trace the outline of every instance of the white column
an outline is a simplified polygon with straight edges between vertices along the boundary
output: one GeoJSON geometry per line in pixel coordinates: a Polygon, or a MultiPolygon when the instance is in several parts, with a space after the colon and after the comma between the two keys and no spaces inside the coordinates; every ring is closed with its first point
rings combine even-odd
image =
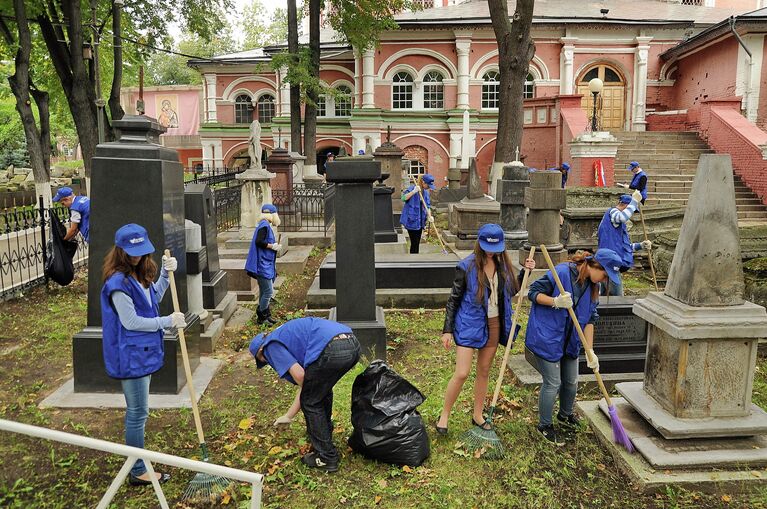
{"type": "Polygon", "coordinates": [[[366,143],[364,134],[360,133],[352,133],[352,139],[353,137],[352,144],[353,148],[352,149],[352,154],[348,155],[357,155],[360,150],[365,150],[366,143]]]}
{"type": "Polygon", "coordinates": [[[757,117],[760,91],[760,79],[763,60],[763,54],[762,50],[764,43],[764,35],[750,34],[743,37],[744,42],[751,52],[752,56],[751,58],[739,44],[738,49],[738,56],[736,72],[736,79],[735,96],[742,96],[742,107],[748,120],[752,122],[756,121],[757,117]]]}
{"type": "Polygon", "coordinates": [[[359,107],[361,99],[361,85],[362,63],[361,58],[358,51],[355,48],[354,53],[354,74],[353,107],[359,107]]]}
{"type": "Polygon", "coordinates": [[[462,133],[450,133],[449,156],[449,168],[454,168],[458,167],[458,159],[461,155],[461,145],[462,133]]]}
{"type": "Polygon", "coordinates": [[[574,42],[578,39],[574,38],[567,37],[559,39],[563,45],[560,57],[561,70],[560,77],[560,94],[565,95],[570,95],[574,93],[574,83],[575,79],[574,74],[574,42]]]}
{"type": "Polygon", "coordinates": [[[207,171],[208,170],[214,168],[213,153],[213,147],[210,140],[203,140],[202,143],[202,159],[203,169],[207,171]]]}
{"type": "Polygon", "coordinates": [[[278,77],[280,85],[279,92],[279,110],[277,113],[278,116],[288,116],[290,112],[290,85],[285,80],[287,72],[287,67],[281,67],[278,72],[278,77]]]}
{"type": "Polygon", "coordinates": [[[650,48],[649,43],[652,37],[636,37],[637,46],[635,53],[635,64],[634,68],[635,78],[635,87],[633,109],[632,130],[637,131],[646,131],[646,125],[645,115],[646,107],[647,83],[647,67],[649,51],[650,48]]]}
{"type": "Polygon", "coordinates": [[[372,154],[377,148],[381,146],[381,142],[382,138],[380,132],[373,134],[370,139],[371,151],[371,153],[365,155],[372,155],[372,154]]]}
{"type": "Polygon", "coordinates": [[[363,80],[362,103],[362,108],[374,108],[374,83],[375,79],[374,68],[374,49],[369,49],[364,51],[362,58],[363,80]]]}
{"type": "Polygon", "coordinates": [[[204,76],[206,84],[207,93],[206,120],[209,122],[217,122],[217,112],[216,101],[217,97],[216,84],[216,74],[205,74],[204,76]]]}
{"type": "Polygon", "coordinates": [[[456,32],[457,73],[457,108],[462,109],[469,109],[469,83],[470,79],[469,58],[471,42],[471,33],[460,32],[456,32]]]}
{"type": "Polygon", "coordinates": [[[218,170],[224,168],[224,157],[222,145],[222,140],[217,139],[211,140],[212,150],[212,166],[218,170]]]}

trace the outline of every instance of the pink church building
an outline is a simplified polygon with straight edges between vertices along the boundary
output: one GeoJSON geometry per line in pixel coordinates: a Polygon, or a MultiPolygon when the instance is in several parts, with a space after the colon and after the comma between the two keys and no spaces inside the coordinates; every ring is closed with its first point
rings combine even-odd
{"type": "MultiPolygon", "coordinates": [[[[527,166],[545,168],[567,161],[573,165],[572,181],[578,185],[594,185],[593,161],[602,161],[610,185],[618,142],[607,133],[654,130],[696,130],[717,151],[738,147],[744,155],[758,155],[760,172],[765,170],[760,144],[767,146],[767,135],[759,128],[767,125],[767,64],[764,60],[767,13],[763,0],[612,0],[600,2],[575,2],[571,0],[536,1],[532,32],[536,47],[525,84],[524,131],[521,153],[527,166]],[[597,77],[605,84],[597,99],[599,135],[589,132],[594,98],[587,88],[590,80],[597,77]]],[[[467,167],[469,158],[475,156],[480,173],[486,177],[492,166],[497,130],[499,80],[497,47],[486,0],[428,1],[424,10],[397,15],[399,29],[383,33],[378,47],[360,51],[336,41],[333,31],[323,30],[320,78],[325,86],[336,91],[321,98],[317,131],[318,165],[328,152],[353,154],[377,149],[391,127],[391,141],[403,148],[413,173],[428,172],[444,183],[449,168],[467,167]],[[466,110],[469,114],[468,134],[463,123],[466,110]]],[[[247,159],[248,126],[256,110],[266,133],[261,140],[267,152],[279,144],[289,148],[289,87],[281,70],[271,70],[271,56],[286,48],[274,46],[189,62],[203,77],[200,135],[203,166],[234,166],[247,159]]],[[[744,178],[763,200],[767,199],[767,183],[764,189],[744,178]]]]}

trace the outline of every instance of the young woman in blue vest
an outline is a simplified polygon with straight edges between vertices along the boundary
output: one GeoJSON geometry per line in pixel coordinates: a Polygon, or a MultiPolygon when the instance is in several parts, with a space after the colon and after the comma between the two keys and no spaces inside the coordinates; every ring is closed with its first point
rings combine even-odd
{"type": "MultiPolygon", "coordinates": [[[[162,368],[164,359],[163,335],[166,328],[187,326],[182,312],[160,317],[159,312],[159,303],[169,285],[168,272],[177,270],[176,258],[163,256],[160,276],[156,283],[157,266],[150,256],[155,250],[144,228],[136,224],[126,224],[115,233],[115,245],[106,256],[103,267],[104,285],[100,295],[103,332],[103,355],[107,373],[111,378],[120,379],[126,402],[125,439],[127,445],[143,448],[145,423],[149,412],[148,404],[151,375],[162,368]]],[[[143,461],[139,460],[134,464],[129,477],[130,485],[147,485],[151,482],[143,461]]],[[[169,474],[156,473],[160,482],[164,482],[171,478],[169,474]]]]}
{"type": "Polygon", "coordinates": [[[415,254],[419,253],[420,242],[423,230],[427,228],[429,222],[435,222],[430,210],[430,195],[429,190],[435,190],[434,177],[428,173],[419,177],[416,183],[411,185],[403,191],[401,198],[404,203],[400,218],[400,222],[407,231],[410,241],[410,253],[415,254]],[[426,206],[425,208],[419,196],[419,187],[420,189],[426,206]]]}
{"type": "MultiPolygon", "coordinates": [[[[442,338],[443,346],[448,350],[454,342],[457,348],[455,371],[447,386],[442,412],[435,425],[437,433],[447,435],[448,420],[453,406],[471,370],[473,355],[477,350],[477,368],[474,392],[473,424],[487,429],[491,428],[483,413],[483,407],[487,391],[490,367],[499,343],[505,345],[511,328],[513,310],[511,300],[519,289],[522,274],[515,274],[510,258],[505,249],[503,228],[496,224],[487,224],[480,227],[473,253],[458,263],[450,296],[447,303],[442,338]]],[[[525,267],[532,270],[536,266],[533,260],[526,260],[525,267]]]]}
{"type": "Polygon", "coordinates": [[[644,205],[647,198],[647,188],[648,178],[637,161],[632,161],[627,169],[633,173],[632,181],[628,184],[622,184],[618,183],[617,185],[626,188],[637,191],[641,194],[641,204],[644,205]]]}
{"type": "Polygon", "coordinates": [[[80,232],[87,243],[89,240],[89,230],[90,202],[88,197],[74,195],[73,190],[69,187],[61,187],[53,198],[53,202],[59,202],[70,209],[70,226],[65,235],[63,240],[71,240],[80,232]]]}
{"type": "Polygon", "coordinates": [[[602,285],[602,295],[621,296],[624,294],[620,273],[627,271],[633,267],[634,261],[634,252],[641,249],[649,250],[652,246],[651,240],[647,240],[637,243],[631,243],[626,225],[639,205],[642,194],[638,191],[634,191],[632,195],[622,195],[616,205],[607,210],[602,219],[598,228],[598,249],[609,249],[617,253],[621,260],[619,274],[616,283],[602,285]]]}
{"type": "Polygon", "coordinates": [[[565,290],[561,295],[550,270],[531,285],[528,296],[532,304],[526,332],[525,346],[536,358],[538,370],[543,378],[539,396],[539,423],[537,429],[549,442],[557,443],[557,436],[552,417],[555,400],[559,394],[560,405],[557,420],[565,427],[576,428],[579,421],[573,410],[577,389],[578,357],[582,344],[567,310],[572,308],[583,330],[587,343],[585,347],[588,367],[598,372],[599,362],[593,348],[594,324],[598,318],[597,309],[599,302],[599,284],[608,279],[614,281],[619,278],[618,269],[620,258],[613,250],[600,249],[593,255],[586,252],[578,252],[570,261],[559,264],[555,268],[565,290]]]}
{"type": "Polygon", "coordinates": [[[259,287],[259,302],[257,310],[257,324],[266,322],[276,325],[277,321],[271,317],[270,301],[273,294],[273,282],[276,278],[276,263],[277,253],[281,246],[276,241],[276,237],[272,226],[276,227],[280,226],[280,219],[276,207],[272,204],[263,204],[261,211],[261,219],[256,228],[252,240],[245,266],[245,270],[249,276],[257,280],[259,287]]]}

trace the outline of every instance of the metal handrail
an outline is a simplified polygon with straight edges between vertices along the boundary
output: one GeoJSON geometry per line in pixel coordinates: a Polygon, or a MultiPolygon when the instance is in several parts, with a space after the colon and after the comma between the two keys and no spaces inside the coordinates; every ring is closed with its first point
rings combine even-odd
{"type": "Polygon", "coordinates": [[[150,460],[162,464],[197,472],[201,472],[246,482],[251,485],[251,509],[259,509],[261,505],[262,488],[264,476],[258,473],[246,471],[210,463],[184,458],[169,454],[148,450],[60,431],[30,425],[7,420],[0,419],[0,431],[5,431],[97,450],[127,457],[126,461],[98,505],[96,509],[106,509],[109,505],[130,471],[135,461],[139,459],[143,460],[152,479],[152,483],[160,505],[164,509],[170,509],[161,487],[155,476],[150,460]]]}

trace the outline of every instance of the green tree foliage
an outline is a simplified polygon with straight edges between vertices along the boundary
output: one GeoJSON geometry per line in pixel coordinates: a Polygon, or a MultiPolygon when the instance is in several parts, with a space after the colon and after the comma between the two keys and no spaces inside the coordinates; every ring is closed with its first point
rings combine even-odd
{"type": "Polygon", "coordinates": [[[368,49],[377,46],[380,35],[383,31],[398,29],[394,18],[396,14],[404,10],[420,10],[423,6],[420,2],[409,0],[391,0],[387,1],[375,0],[330,0],[326,3],[328,15],[327,19],[329,24],[337,33],[340,40],[348,43],[358,50],[368,49]]]}
{"type": "Polygon", "coordinates": [[[183,55],[157,51],[149,57],[145,66],[145,84],[149,86],[168,85],[201,84],[202,78],[199,72],[187,66],[186,63],[190,56],[202,58],[208,58],[215,55],[225,54],[237,51],[237,45],[232,36],[231,30],[227,27],[219,34],[207,41],[186,31],[176,45],[171,44],[167,46],[175,52],[183,55]]]}
{"type": "Polygon", "coordinates": [[[18,113],[15,108],[14,101],[10,99],[5,99],[0,102],[0,169],[4,169],[11,164],[17,167],[25,167],[29,165],[29,157],[23,127],[18,113]]]}
{"type": "Polygon", "coordinates": [[[269,16],[261,0],[251,0],[250,4],[246,5],[239,17],[239,23],[244,36],[242,47],[243,50],[255,49],[277,44],[284,43],[287,38],[287,16],[286,9],[278,8],[269,16]]]}

